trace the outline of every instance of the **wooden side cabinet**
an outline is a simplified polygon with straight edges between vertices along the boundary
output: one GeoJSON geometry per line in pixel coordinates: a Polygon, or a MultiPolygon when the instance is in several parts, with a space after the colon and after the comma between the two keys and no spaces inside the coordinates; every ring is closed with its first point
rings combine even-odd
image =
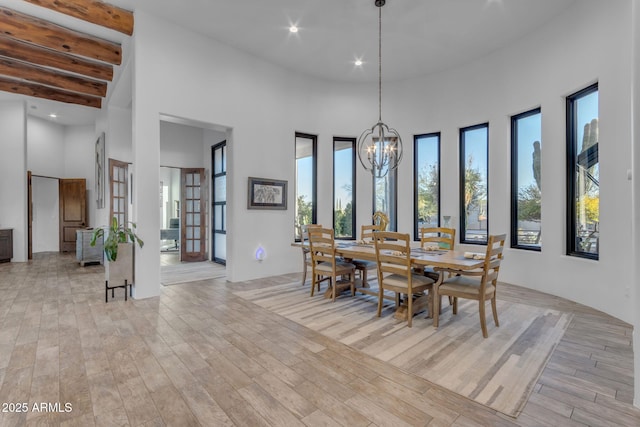
{"type": "Polygon", "coordinates": [[[13,252],[12,229],[0,229],[0,262],[9,262],[13,257],[13,252]]]}
{"type": "Polygon", "coordinates": [[[103,263],[103,239],[101,238],[96,241],[96,245],[92,247],[90,243],[93,234],[93,230],[76,230],[76,257],[82,267],[87,263],[103,263]]]}

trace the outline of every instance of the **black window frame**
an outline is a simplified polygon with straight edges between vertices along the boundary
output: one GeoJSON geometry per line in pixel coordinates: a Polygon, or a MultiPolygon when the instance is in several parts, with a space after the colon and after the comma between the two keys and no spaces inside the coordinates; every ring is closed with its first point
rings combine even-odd
{"type": "Polygon", "coordinates": [[[439,227],[441,223],[441,132],[433,132],[429,133],[414,135],[414,145],[413,149],[414,157],[413,167],[414,187],[413,196],[414,194],[414,216],[413,221],[414,227],[414,241],[419,241],[420,239],[418,221],[418,151],[418,144],[420,139],[436,137],[437,139],[437,164],[438,186],[437,198],[438,198],[438,214],[437,226],[439,227]]]}
{"type": "Polygon", "coordinates": [[[526,245],[518,242],[518,196],[519,192],[518,173],[518,162],[519,158],[518,147],[518,120],[540,114],[541,116],[541,106],[531,110],[511,116],[511,211],[510,215],[511,225],[511,240],[510,248],[534,251],[540,252],[542,249],[542,245],[526,245]]]}
{"type": "Polygon", "coordinates": [[[459,227],[460,225],[459,242],[462,244],[486,245],[488,241],[489,231],[489,146],[489,122],[477,124],[459,129],[459,149],[460,153],[459,158],[459,208],[460,218],[459,227]],[[484,241],[477,240],[466,240],[466,234],[467,228],[465,206],[465,180],[466,162],[465,139],[465,132],[476,130],[478,129],[486,129],[487,136],[486,147],[487,162],[486,167],[486,208],[487,226],[486,237],[484,241]]]}
{"type": "MultiPolygon", "coordinates": [[[[578,250],[577,240],[578,234],[575,227],[577,214],[575,201],[577,193],[575,178],[575,173],[578,162],[577,119],[576,103],[580,99],[595,92],[599,92],[599,84],[596,82],[566,97],[566,119],[567,145],[566,192],[567,212],[566,255],[593,260],[599,260],[599,248],[597,253],[586,252],[578,250]]],[[[596,145],[595,150],[595,155],[598,156],[598,148],[596,145]]],[[[598,107],[598,117],[599,115],[599,105],[598,107]]]]}
{"type": "Polygon", "coordinates": [[[336,142],[351,142],[352,146],[352,157],[351,161],[352,167],[352,176],[351,180],[352,190],[352,213],[351,217],[352,229],[352,235],[348,236],[336,237],[337,240],[355,240],[357,231],[356,228],[356,164],[356,147],[357,139],[353,137],[334,137],[333,138],[333,218],[332,223],[335,229],[336,213],[335,205],[336,201],[335,173],[336,169],[335,164],[336,142]]]}
{"type": "MultiPolygon", "coordinates": [[[[312,140],[312,214],[311,223],[317,223],[317,146],[318,136],[312,134],[301,132],[295,132],[294,143],[294,161],[297,162],[296,149],[296,143],[298,138],[303,138],[312,140]]],[[[296,223],[297,219],[294,214],[294,240],[298,242],[301,240],[297,235],[296,228],[296,223]]],[[[294,191],[294,213],[297,206],[297,191],[294,191]]],[[[296,180],[296,189],[297,187],[297,173],[295,174],[296,180]]],[[[294,169],[296,166],[294,163],[294,169]]]]}

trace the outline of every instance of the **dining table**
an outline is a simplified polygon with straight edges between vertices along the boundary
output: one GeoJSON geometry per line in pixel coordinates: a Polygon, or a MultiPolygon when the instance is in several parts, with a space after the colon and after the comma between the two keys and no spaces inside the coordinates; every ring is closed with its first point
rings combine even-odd
{"type": "MultiPolygon", "coordinates": [[[[468,252],[454,250],[422,248],[418,246],[411,248],[411,264],[417,267],[437,267],[468,271],[483,268],[484,260],[468,256],[468,252]]],[[[346,260],[359,259],[376,261],[376,255],[373,242],[350,241],[336,241],[335,248],[336,256],[340,256],[346,260]]],[[[444,278],[444,273],[441,272],[438,280],[433,287],[432,295],[427,294],[412,296],[415,298],[412,303],[413,311],[412,316],[424,310],[428,307],[429,298],[438,299],[437,288],[444,278]]],[[[356,292],[378,296],[378,290],[370,289],[367,283],[363,285],[362,280],[356,279],[356,292]]],[[[408,310],[406,301],[397,307],[394,317],[400,320],[407,320],[408,310]]],[[[308,242],[294,242],[291,246],[303,247],[308,246],[308,242]]],[[[428,313],[431,318],[433,313],[428,313]]]]}

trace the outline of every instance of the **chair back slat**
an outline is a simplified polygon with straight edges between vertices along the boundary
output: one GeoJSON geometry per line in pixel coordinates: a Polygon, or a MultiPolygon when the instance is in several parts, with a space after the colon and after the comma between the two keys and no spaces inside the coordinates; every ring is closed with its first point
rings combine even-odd
{"type": "Polygon", "coordinates": [[[406,234],[395,232],[379,231],[375,233],[374,240],[378,268],[379,280],[381,274],[397,274],[406,277],[411,280],[410,236],[406,234]]]}
{"type": "Polygon", "coordinates": [[[420,235],[421,247],[423,248],[429,244],[435,244],[441,248],[445,249],[454,250],[456,230],[452,228],[438,227],[423,227],[419,229],[420,235]]]}
{"type": "Polygon", "coordinates": [[[331,264],[333,269],[335,270],[336,259],[335,256],[335,249],[334,230],[331,228],[325,228],[321,226],[314,227],[309,227],[308,232],[309,244],[313,263],[318,264],[322,262],[326,262],[331,264]]]}
{"type": "Polygon", "coordinates": [[[483,292],[487,283],[491,283],[495,286],[497,283],[498,274],[501,262],[503,258],[503,251],[506,238],[506,234],[499,235],[492,235],[488,236],[487,246],[485,256],[481,286],[483,292]]]}
{"type": "Polygon", "coordinates": [[[371,224],[373,225],[362,225],[361,228],[361,232],[360,239],[363,240],[373,240],[374,234],[375,232],[380,231],[381,231],[380,225],[376,224],[371,224]]]}

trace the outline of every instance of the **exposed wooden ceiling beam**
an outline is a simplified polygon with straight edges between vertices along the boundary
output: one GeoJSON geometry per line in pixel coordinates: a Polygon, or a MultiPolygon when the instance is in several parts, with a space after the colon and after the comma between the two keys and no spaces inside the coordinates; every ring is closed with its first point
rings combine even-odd
{"type": "Polygon", "coordinates": [[[0,7],[0,29],[7,36],[63,52],[95,59],[117,65],[121,63],[122,58],[121,47],[118,43],[112,42],[65,28],[55,24],[9,9],[0,7]]]}
{"type": "Polygon", "coordinates": [[[134,26],[134,17],[132,12],[97,0],[67,0],[63,1],[57,0],[24,0],[30,3],[50,9],[89,22],[112,29],[130,36],[133,32],[134,26]]]}
{"type": "Polygon", "coordinates": [[[93,80],[61,72],[57,72],[49,69],[8,58],[0,57],[0,75],[6,76],[55,87],[61,89],[96,96],[105,97],[108,85],[104,82],[93,80]]]}
{"type": "Polygon", "coordinates": [[[72,72],[101,80],[110,81],[113,79],[113,66],[108,64],[84,59],[68,54],[41,47],[28,43],[13,39],[0,35],[0,55],[30,63],[72,72]]]}
{"type": "Polygon", "coordinates": [[[0,76],[0,90],[8,92],[47,99],[62,102],[75,104],[97,108],[101,108],[102,98],[92,96],[69,92],[58,89],[37,84],[19,81],[0,76]]]}

